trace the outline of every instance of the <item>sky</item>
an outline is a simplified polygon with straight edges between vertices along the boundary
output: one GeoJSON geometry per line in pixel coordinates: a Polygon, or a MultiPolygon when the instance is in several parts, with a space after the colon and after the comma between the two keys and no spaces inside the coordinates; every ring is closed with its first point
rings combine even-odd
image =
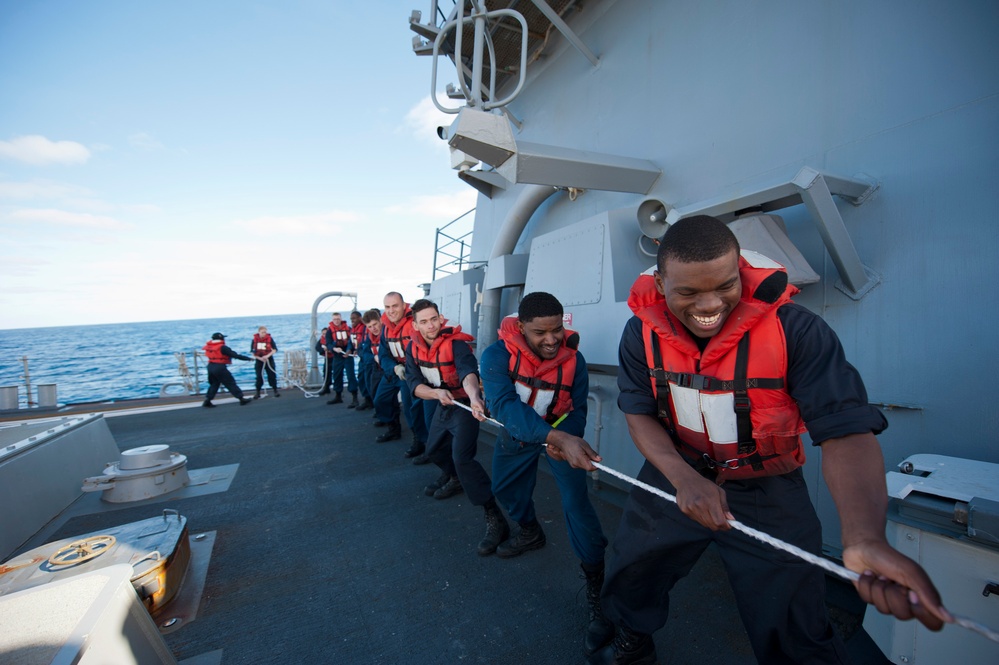
{"type": "MultiPolygon", "coordinates": [[[[412,9],[429,14],[430,0],[280,0],[146,0],[5,0],[0,3],[0,329],[308,312],[317,296],[328,291],[357,292],[360,307],[380,306],[384,293],[398,290],[410,302],[423,295],[418,285],[432,280],[435,230],[475,207],[476,192],[451,171],[447,148],[434,129],[454,119],[437,111],[430,100],[431,58],[414,55],[408,21],[412,9]]],[[[453,66],[443,58],[439,65],[439,89],[455,79],[453,66]]],[[[350,307],[325,301],[322,311],[350,307]]]]}

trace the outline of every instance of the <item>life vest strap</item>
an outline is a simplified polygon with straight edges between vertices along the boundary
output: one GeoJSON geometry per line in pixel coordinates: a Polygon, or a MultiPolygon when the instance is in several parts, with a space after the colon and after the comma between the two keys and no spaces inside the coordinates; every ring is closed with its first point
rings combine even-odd
{"type": "Polygon", "coordinates": [[[532,402],[534,394],[537,390],[550,390],[554,393],[548,407],[545,417],[546,422],[552,424],[557,418],[553,412],[558,403],[560,391],[571,392],[571,386],[563,385],[563,369],[560,364],[557,368],[556,383],[544,381],[536,377],[530,377],[519,374],[519,369],[523,354],[518,350],[514,367],[508,374],[514,382],[523,384],[532,389],[532,402]]]}
{"type": "Polygon", "coordinates": [[[668,372],[660,367],[648,369],[649,375],[657,379],[657,386],[664,382],[671,382],[680,387],[694,389],[700,391],[734,392],[751,388],[772,389],[782,389],[785,381],[781,378],[746,378],[741,380],[737,379],[728,381],[705,375],[688,373],[668,372]]]}
{"type": "Polygon", "coordinates": [[[751,405],[747,388],[781,389],[784,385],[784,378],[747,378],[749,346],[749,332],[743,335],[737,348],[734,380],[726,381],[701,374],[668,372],[664,371],[658,334],[650,330],[650,336],[654,365],[648,373],[655,380],[658,415],[674,442],[694,453],[698,461],[694,468],[727,469],[736,469],[743,466],[751,465],[755,471],[763,471],[763,462],[779,455],[764,456],[758,453],[753,434],[751,418],[751,405]],[[729,391],[734,393],[734,408],[736,420],[739,457],[727,460],[715,460],[707,454],[687,444],[679,437],[672,424],[669,394],[671,382],[681,387],[698,390],[729,391]]]}

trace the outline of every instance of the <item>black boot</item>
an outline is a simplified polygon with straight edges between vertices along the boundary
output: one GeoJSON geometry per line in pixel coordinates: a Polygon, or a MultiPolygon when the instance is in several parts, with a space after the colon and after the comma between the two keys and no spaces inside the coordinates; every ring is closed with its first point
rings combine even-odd
{"type": "Polygon", "coordinates": [[[387,430],[381,435],[376,438],[376,442],[380,443],[401,439],[401,425],[398,416],[395,420],[387,424],[387,430]]]}
{"type": "Polygon", "coordinates": [[[279,393],[277,388],[275,386],[273,389],[275,399],[280,397],[280,393],[279,393]]]}
{"type": "Polygon", "coordinates": [[[423,465],[428,464],[432,461],[430,457],[425,453],[420,454],[413,458],[412,463],[415,465],[423,465]]]}
{"type": "Polygon", "coordinates": [[[373,408],[373,404],[370,398],[365,398],[361,404],[357,406],[357,411],[363,411],[368,409],[373,408]]]}
{"type": "Polygon", "coordinates": [[[352,401],[347,408],[350,409],[354,409],[358,407],[359,403],[358,404],[357,391],[351,393],[352,397],[352,401]]]}
{"type": "Polygon", "coordinates": [[[433,493],[433,498],[440,500],[446,499],[461,493],[464,491],[460,481],[457,476],[451,476],[447,482],[433,493]]]}
{"type": "Polygon", "coordinates": [[[587,660],[587,665],[656,665],[657,657],[654,642],[650,635],[635,633],[623,628],[617,628],[613,642],[591,656],[587,660]]]}
{"type": "Polygon", "coordinates": [[[430,497],[434,496],[434,493],[446,484],[451,478],[450,474],[446,472],[442,472],[441,476],[435,481],[424,488],[425,495],[430,497]]]}
{"type": "Polygon", "coordinates": [[[412,444],[408,450],[404,454],[405,459],[417,457],[424,453],[425,449],[425,444],[417,440],[414,435],[414,438],[412,444]]]}
{"type": "Polygon", "coordinates": [[[207,408],[213,408],[216,406],[211,402],[212,401],[206,400],[202,402],[202,407],[207,408]]]}
{"type": "Polygon", "coordinates": [[[251,403],[251,400],[240,397],[239,399],[239,403],[241,406],[246,405],[251,403]]]}
{"type": "Polygon", "coordinates": [[[509,537],[509,525],[493,499],[490,503],[484,506],[485,512],[486,532],[483,538],[478,545],[477,552],[479,556],[487,556],[495,552],[499,544],[509,537]]]}
{"type": "Polygon", "coordinates": [[[259,400],[261,396],[260,390],[258,389],[257,389],[253,398],[255,400],[259,400]]]}
{"type": "Polygon", "coordinates": [[[501,543],[496,550],[496,555],[501,558],[510,558],[518,556],[528,551],[542,548],[546,543],[546,537],[539,523],[535,520],[532,524],[522,525],[517,535],[501,543]]]}
{"type": "Polygon", "coordinates": [[[342,396],[340,392],[336,392],[333,399],[327,401],[327,405],[332,405],[339,404],[343,402],[342,396]]]}
{"type": "Polygon", "coordinates": [[[601,610],[600,597],[604,579],[604,568],[602,562],[597,570],[587,570],[585,565],[581,566],[586,580],[586,596],[589,609],[589,621],[584,640],[584,654],[588,657],[598,651],[611,642],[615,633],[614,626],[603,615],[601,610]]]}

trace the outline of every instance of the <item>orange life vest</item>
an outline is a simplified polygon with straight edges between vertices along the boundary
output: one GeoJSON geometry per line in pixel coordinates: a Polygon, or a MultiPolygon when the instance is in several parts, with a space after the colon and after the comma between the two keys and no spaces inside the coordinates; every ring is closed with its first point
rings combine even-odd
{"type": "MultiPolygon", "coordinates": [[[[344,322],[341,322],[338,326],[331,321],[328,325],[331,337],[335,346],[340,348],[345,349],[349,346],[349,338],[351,331],[350,326],[344,322]]],[[[332,351],[327,354],[332,356],[332,351]]]]}
{"type": "Polygon", "coordinates": [[[366,328],[363,322],[360,322],[351,328],[351,335],[353,342],[355,353],[359,353],[363,341],[366,328]]]}
{"type": "Polygon", "coordinates": [[[253,341],[253,353],[255,356],[262,357],[270,353],[273,348],[271,336],[269,334],[262,337],[258,334],[254,334],[253,341]]]}
{"type": "Polygon", "coordinates": [[[475,341],[472,336],[462,332],[460,326],[443,327],[429,346],[420,333],[414,329],[411,336],[412,341],[411,352],[424,377],[431,386],[448,390],[459,398],[467,398],[467,394],[463,388],[454,357],[453,342],[458,340],[466,342],[475,341]]]}
{"type": "Polygon", "coordinates": [[[518,317],[513,315],[503,318],[498,335],[505,344],[510,356],[509,373],[517,393],[523,402],[532,408],[549,423],[553,423],[561,416],[573,410],[571,394],[576,365],[576,357],[579,338],[578,334],[567,329],[555,359],[542,360],[531,350],[518,326],[518,317]]]}
{"type": "Polygon", "coordinates": [[[397,323],[391,323],[386,314],[382,314],[382,342],[387,344],[392,357],[399,363],[405,363],[405,346],[410,340],[413,330],[412,324],[413,314],[407,303],[404,317],[397,323]]]}
{"type": "Polygon", "coordinates": [[[222,346],[226,343],[222,340],[210,340],[203,347],[206,357],[209,363],[222,364],[231,364],[232,360],[230,357],[222,353],[222,346]]]}
{"type": "Polygon", "coordinates": [[[646,361],[657,402],[658,415],[680,451],[688,457],[717,470],[719,478],[734,479],[782,474],[804,465],[805,455],[800,436],[806,430],[797,406],[786,390],[787,354],[783,329],[777,316],[777,308],[789,302],[798,289],[788,284],[785,270],[767,258],[749,251],[740,256],[741,299],[716,335],[710,338],[702,353],[690,333],[667,307],[664,296],[657,291],[651,272],[641,275],[632,287],[627,304],[642,321],[646,361]]]}

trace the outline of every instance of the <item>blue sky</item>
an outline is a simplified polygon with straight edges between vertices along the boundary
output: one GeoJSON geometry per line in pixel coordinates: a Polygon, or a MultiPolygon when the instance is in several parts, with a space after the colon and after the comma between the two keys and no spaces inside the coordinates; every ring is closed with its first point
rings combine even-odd
{"type": "MultiPolygon", "coordinates": [[[[320,292],[358,291],[361,306],[379,305],[387,290],[400,290],[409,301],[421,295],[417,285],[431,280],[434,230],[475,206],[475,191],[458,180],[434,128],[451,121],[430,104],[431,60],[413,55],[408,20],[411,9],[430,11],[428,0],[329,1],[321,0],[246,1],[6,0],[0,10],[0,328],[276,314],[307,311],[320,292]]],[[[441,60],[440,85],[454,81],[453,67],[441,60]]]]}

